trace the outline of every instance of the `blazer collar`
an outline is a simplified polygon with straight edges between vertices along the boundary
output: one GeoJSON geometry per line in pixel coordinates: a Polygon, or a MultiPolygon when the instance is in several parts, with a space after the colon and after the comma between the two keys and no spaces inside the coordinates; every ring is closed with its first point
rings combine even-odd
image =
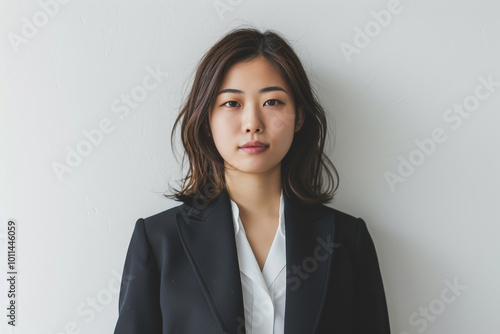
{"type": "MultiPolygon", "coordinates": [[[[194,201],[194,205],[183,204],[176,215],[178,232],[183,246],[211,309],[218,322],[223,333],[245,333],[242,290],[230,199],[226,190],[218,197],[207,204],[194,201]]],[[[315,333],[322,309],[322,304],[329,279],[330,265],[333,252],[334,230],[332,210],[323,205],[308,205],[291,199],[284,193],[287,277],[285,317],[285,332],[292,334],[315,333]]]]}

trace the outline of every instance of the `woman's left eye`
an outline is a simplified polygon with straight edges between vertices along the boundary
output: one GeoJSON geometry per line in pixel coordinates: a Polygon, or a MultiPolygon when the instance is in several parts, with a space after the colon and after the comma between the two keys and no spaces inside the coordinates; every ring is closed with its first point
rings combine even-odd
{"type": "Polygon", "coordinates": [[[232,107],[237,107],[239,103],[235,101],[228,101],[224,103],[223,106],[232,107]]]}
{"type": "Polygon", "coordinates": [[[276,99],[271,99],[265,102],[265,106],[266,104],[270,106],[275,106],[282,103],[282,102],[276,99]]]}

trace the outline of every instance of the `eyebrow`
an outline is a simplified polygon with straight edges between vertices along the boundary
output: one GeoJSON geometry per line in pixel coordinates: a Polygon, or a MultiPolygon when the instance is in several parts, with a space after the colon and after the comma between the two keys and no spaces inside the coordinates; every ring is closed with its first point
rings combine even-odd
{"type": "MultiPolygon", "coordinates": [[[[287,93],[286,90],[279,86],[271,86],[260,89],[258,92],[260,94],[272,91],[282,91],[286,93],[287,93]]],[[[222,93],[228,93],[243,94],[244,92],[237,89],[227,88],[222,90],[216,95],[224,94],[222,93]]]]}

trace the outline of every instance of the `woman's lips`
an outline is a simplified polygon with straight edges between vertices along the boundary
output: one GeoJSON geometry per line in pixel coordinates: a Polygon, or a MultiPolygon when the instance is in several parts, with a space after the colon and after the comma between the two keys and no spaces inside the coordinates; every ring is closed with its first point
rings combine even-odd
{"type": "Polygon", "coordinates": [[[268,146],[252,146],[248,147],[240,147],[240,149],[241,149],[248,153],[259,153],[268,149],[268,146]]]}

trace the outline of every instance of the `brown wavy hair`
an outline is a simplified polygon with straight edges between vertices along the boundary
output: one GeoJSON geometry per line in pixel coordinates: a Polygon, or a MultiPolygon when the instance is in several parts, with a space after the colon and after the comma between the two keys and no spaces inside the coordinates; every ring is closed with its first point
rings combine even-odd
{"type": "Polygon", "coordinates": [[[215,101],[218,89],[230,67],[239,62],[252,60],[257,57],[264,57],[277,68],[292,91],[296,109],[302,107],[305,114],[305,119],[301,129],[295,133],[291,146],[281,163],[282,185],[285,193],[289,198],[311,204],[325,203],[333,199],[334,194],[338,187],[338,173],[332,162],[324,153],[325,140],[327,135],[327,121],[324,110],[312,89],[308,78],[300,60],[292,48],[278,33],[268,30],[263,33],[253,28],[239,28],[231,31],[212,46],[199,62],[191,89],[174,124],[171,135],[172,150],[174,133],[177,126],[181,121],[181,138],[184,151],[182,167],[187,154],[189,165],[187,175],[183,178],[181,191],[174,188],[175,194],[163,196],[193,205],[193,201],[206,203],[217,197],[226,189],[224,165],[224,161],[218,151],[210,134],[209,115],[215,101]],[[326,191],[322,189],[325,179],[327,183],[326,191]]]}

